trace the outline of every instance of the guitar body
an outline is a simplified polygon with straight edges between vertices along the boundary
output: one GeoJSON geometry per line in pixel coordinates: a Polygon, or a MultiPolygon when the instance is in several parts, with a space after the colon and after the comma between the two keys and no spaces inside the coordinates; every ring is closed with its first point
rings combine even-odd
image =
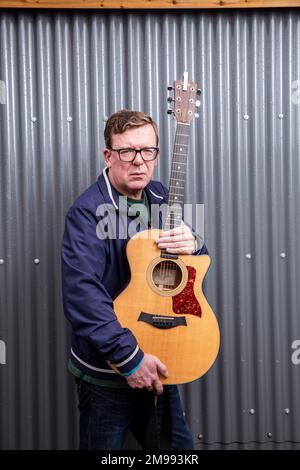
{"type": "Polygon", "coordinates": [[[190,382],[202,376],[212,365],[218,353],[220,340],[219,327],[215,316],[202,291],[202,282],[210,264],[210,257],[206,255],[195,256],[191,255],[178,255],[171,259],[162,257],[161,252],[156,243],[161,231],[152,229],[147,231],[140,232],[130,239],[127,245],[127,255],[131,270],[131,280],[128,286],[114,301],[114,310],[122,326],[131,330],[137,339],[139,345],[144,352],[155,355],[167,366],[169,374],[168,378],[161,377],[163,384],[176,384],[190,382]]]}

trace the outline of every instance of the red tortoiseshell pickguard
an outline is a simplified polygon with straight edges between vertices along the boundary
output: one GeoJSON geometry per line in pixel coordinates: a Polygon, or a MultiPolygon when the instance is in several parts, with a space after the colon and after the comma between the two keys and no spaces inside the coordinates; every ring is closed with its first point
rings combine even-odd
{"type": "Polygon", "coordinates": [[[195,296],[194,291],[194,286],[196,275],[196,269],[191,266],[187,266],[188,274],[188,280],[185,288],[180,293],[176,295],[172,298],[173,302],[173,309],[174,313],[179,314],[190,314],[195,315],[201,317],[202,314],[201,307],[195,296]]]}

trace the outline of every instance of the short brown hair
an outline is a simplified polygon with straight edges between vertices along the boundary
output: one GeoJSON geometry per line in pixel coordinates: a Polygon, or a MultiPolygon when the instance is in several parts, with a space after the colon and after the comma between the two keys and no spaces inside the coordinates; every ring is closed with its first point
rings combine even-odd
{"type": "Polygon", "coordinates": [[[107,120],[104,132],[105,144],[107,148],[111,148],[111,141],[112,135],[117,134],[121,134],[127,130],[133,128],[149,124],[151,124],[155,132],[156,138],[156,145],[158,145],[159,138],[158,135],[158,128],[156,123],[149,115],[142,112],[127,109],[123,109],[111,115],[107,120]]]}

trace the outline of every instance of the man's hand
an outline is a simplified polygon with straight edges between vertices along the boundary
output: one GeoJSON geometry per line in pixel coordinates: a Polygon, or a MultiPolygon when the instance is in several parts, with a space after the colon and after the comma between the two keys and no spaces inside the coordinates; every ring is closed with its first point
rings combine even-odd
{"type": "Polygon", "coordinates": [[[132,388],[138,388],[140,389],[145,388],[149,391],[155,389],[158,395],[163,394],[163,386],[159,378],[158,373],[166,377],[168,376],[168,372],[166,366],[155,356],[145,353],[141,364],[135,373],[126,378],[128,385],[132,388]]]}
{"type": "Polygon", "coordinates": [[[196,242],[195,238],[192,233],[191,229],[186,225],[183,222],[182,225],[168,231],[164,231],[161,235],[157,242],[159,248],[164,248],[167,252],[171,253],[182,254],[192,254],[196,249],[196,242]]]}

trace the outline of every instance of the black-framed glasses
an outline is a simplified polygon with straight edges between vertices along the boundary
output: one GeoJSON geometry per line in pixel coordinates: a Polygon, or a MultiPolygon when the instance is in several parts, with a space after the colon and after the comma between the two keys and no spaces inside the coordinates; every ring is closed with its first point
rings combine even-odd
{"type": "Polygon", "coordinates": [[[139,149],[127,148],[122,148],[118,149],[110,148],[110,150],[115,151],[117,152],[121,161],[128,162],[133,162],[136,157],[137,153],[140,153],[141,156],[144,161],[149,161],[154,160],[157,156],[159,148],[157,147],[147,147],[139,149]]]}

